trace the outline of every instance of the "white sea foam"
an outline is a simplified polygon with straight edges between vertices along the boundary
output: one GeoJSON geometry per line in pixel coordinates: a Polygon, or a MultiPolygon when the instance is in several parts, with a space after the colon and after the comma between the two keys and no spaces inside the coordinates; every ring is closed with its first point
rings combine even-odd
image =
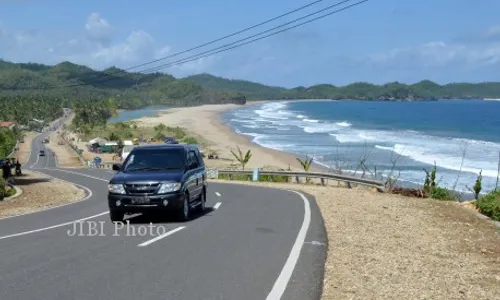
{"type": "MultiPolygon", "coordinates": [[[[361,147],[366,144],[382,153],[394,153],[416,162],[433,165],[435,161],[440,169],[439,173],[446,185],[453,183],[459,170],[465,173],[461,176],[462,190],[466,181],[471,186],[478,172],[482,170],[482,175],[490,180],[484,184],[485,188],[493,186],[491,178],[497,177],[497,163],[500,144],[486,141],[442,137],[429,135],[409,130],[378,130],[358,128],[347,120],[337,120],[325,121],[316,119],[301,111],[292,111],[287,108],[287,102],[272,102],[255,109],[255,107],[242,109],[233,112],[231,121],[241,125],[240,129],[243,133],[253,137],[253,141],[265,147],[292,152],[306,154],[316,153],[326,159],[317,158],[319,163],[325,166],[333,165],[326,158],[335,151],[335,144],[341,145],[357,145],[361,147]],[[465,155],[462,163],[462,154],[465,149],[465,155]]],[[[408,170],[401,170],[401,179],[411,182],[422,184],[423,171],[408,170]]],[[[390,170],[380,170],[383,174],[390,170]]],[[[388,164],[391,162],[382,162],[388,164]]]]}

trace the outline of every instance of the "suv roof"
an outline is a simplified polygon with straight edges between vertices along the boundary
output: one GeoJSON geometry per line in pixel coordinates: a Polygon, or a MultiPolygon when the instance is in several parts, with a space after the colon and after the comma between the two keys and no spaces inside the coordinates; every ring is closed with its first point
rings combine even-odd
{"type": "Polygon", "coordinates": [[[198,146],[193,145],[179,144],[155,144],[153,145],[141,145],[134,148],[133,150],[149,150],[149,149],[153,150],[172,149],[182,149],[199,150],[198,146]]]}

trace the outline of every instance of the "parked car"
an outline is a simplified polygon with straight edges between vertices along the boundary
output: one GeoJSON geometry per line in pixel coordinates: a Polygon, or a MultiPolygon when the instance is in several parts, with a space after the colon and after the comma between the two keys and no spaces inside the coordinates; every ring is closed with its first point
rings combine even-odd
{"type": "Polygon", "coordinates": [[[125,214],[134,213],[163,212],[161,213],[174,212],[182,222],[190,219],[193,210],[205,211],[207,187],[207,177],[205,164],[198,148],[190,145],[172,144],[161,144],[159,145],[150,145],[138,146],[133,149],[122,164],[114,164],[112,169],[118,172],[110,179],[108,187],[108,204],[111,221],[115,222],[122,221],[125,214]]]}
{"type": "Polygon", "coordinates": [[[39,152],[39,156],[45,156],[45,151],[44,150],[40,150],[39,152]]]}
{"type": "Polygon", "coordinates": [[[121,156],[122,160],[125,160],[128,156],[132,150],[133,149],[137,146],[133,145],[125,145],[125,147],[124,145],[122,149],[121,156]]]}

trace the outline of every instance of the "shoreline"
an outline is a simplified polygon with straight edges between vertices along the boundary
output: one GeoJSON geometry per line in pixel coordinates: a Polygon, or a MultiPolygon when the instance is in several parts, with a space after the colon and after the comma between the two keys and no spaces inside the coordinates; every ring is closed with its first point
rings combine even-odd
{"type": "MultiPolygon", "coordinates": [[[[241,169],[229,149],[235,150],[238,145],[243,153],[250,149],[253,157],[244,169],[260,168],[266,170],[286,170],[290,167],[291,171],[304,171],[297,158],[304,159],[305,156],[264,147],[252,141],[252,136],[236,133],[223,118],[222,114],[234,109],[282,101],[255,101],[244,105],[228,104],[211,104],[189,107],[181,107],[163,110],[157,116],[146,117],[130,120],[136,122],[138,126],[152,127],[162,123],[168,126],[177,126],[181,127],[194,136],[200,141],[204,141],[207,147],[202,147],[202,150],[216,150],[221,159],[217,160],[206,159],[206,163],[208,167],[223,169],[241,169]]],[[[332,168],[313,162],[309,170],[315,172],[332,173],[332,168]]],[[[398,186],[411,189],[415,188],[421,189],[424,185],[408,182],[399,182],[398,186]]],[[[466,191],[458,192],[462,201],[468,201],[474,198],[472,193],[466,191]]]]}
{"type": "MultiPolygon", "coordinates": [[[[228,168],[232,169],[237,168],[237,163],[231,153],[231,149],[236,152],[237,145],[244,152],[251,150],[252,156],[245,169],[257,168],[274,169],[289,169],[299,171],[304,171],[296,157],[303,158],[298,155],[278,150],[267,148],[251,141],[251,137],[236,132],[224,122],[222,114],[233,109],[269,103],[275,101],[253,101],[244,105],[230,104],[209,104],[200,106],[186,107],[181,107],[160,111],[160,115],[153,117],[146,117],[130,120],[136,122],[139,126],[148,127],[152,127],[161,123],[167,126],[178,126],[184,129],[198,138],[206,145],[204,150],[215,151],[219,155],[219,159],[215,160],[207,159],[206,163],[209,167],[228,168]]],[[[327,172],[327,168],[314,164],[309,171],[327,172]]]]}

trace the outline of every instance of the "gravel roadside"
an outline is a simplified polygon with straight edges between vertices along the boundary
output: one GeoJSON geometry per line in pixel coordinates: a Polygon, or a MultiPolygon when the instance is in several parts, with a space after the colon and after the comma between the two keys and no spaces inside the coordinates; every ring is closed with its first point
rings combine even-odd
{"type": "Polygon", "coordinates": [[[419,199],[373,192],[368,190],[289,184],[234,182],[213,180],[217,182],[238,183],[289,189],[301,190],[315,196],[323,217],[328,236],[329,244],[322,299],[499,299],[500,291],[500,230],[490,222],[478,218],[473,211],[455,203],[449,203],[426,199],[419,199]]]}
{"type": "Polygon", "coordinates": [[[24,176],[15,178],[15,182],[16,187],[21,188],[23,193],[20,196],[9,199],[7,198],[0,202],[0,217],[10,216],[32,212],[60,205],[77,201],[85,197],[86,193],[84,190],[74,185],[48,176],[37,172],[23,170],[24,176]]]}

